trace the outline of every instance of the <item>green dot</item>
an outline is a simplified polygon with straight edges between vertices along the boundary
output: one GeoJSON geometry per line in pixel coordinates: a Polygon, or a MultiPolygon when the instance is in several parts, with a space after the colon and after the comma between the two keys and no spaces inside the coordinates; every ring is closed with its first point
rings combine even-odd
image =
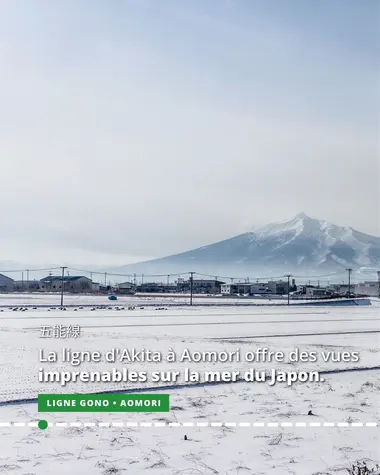
{"type": "Polygon", "coordinates": [[[48,427],[48,422],[45,420],[40,420],[38,423],[38,428],[42,430],[46,430],[48,427]]]}

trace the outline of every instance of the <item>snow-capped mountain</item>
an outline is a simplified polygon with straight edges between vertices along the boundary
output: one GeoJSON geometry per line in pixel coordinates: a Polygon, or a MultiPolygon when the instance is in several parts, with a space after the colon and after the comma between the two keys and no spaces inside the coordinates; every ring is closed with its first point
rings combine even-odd
{"type": "Polygon", "coordinates": [[[220,242],[182,253],[159,259],[122,267],[118,271],[158,274],[193,271],[216,275],[281,275],[287,272],[295,273],[306,272],[341,272],[350,267],[358,271],[365,270],[374,273],[380,266],[380,238],[362,233],[350,227],[342,227],[320,220],[311,218],[301,212],[291,220],[271,224],[220,242]]]}

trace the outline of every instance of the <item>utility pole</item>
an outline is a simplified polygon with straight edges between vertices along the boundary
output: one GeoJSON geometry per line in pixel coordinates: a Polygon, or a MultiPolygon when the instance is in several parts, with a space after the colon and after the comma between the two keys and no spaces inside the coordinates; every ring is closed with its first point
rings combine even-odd
{"type": "Polygon", "coordinates": [[[169,288],[170,275],[167,275],[167,285],[169,288]]]}
{"type": "Polygon", "coordinates": [[[107,272],[105,272],[104,275],[104,284],[106,288],[107,286],[107,272]]]}
{"type": "Polygon", "coordinates": [[[29,269],[26,270],[27,278],[27,282],[29,282],[29,269]]]}
{"type": "Polygon", "coordinates": [[[380,270],[377,271],[378,281],[378,297],[380,300],[380,270]]]}
{"type": "Polygon", "coordinates": [[[290,278],[293,276],[290,274],[286,274],[285,277],[287,277],[287,304],[290,305],[290,278]]]}
{"type": "Polygon", "coordinates": [[[352,268],[349,268],[345,270],[348,272],[348,298],[350,298],[351,294],[351,278],[352,268]]]}
{"type": "Polygon", "coordinates": [[[141,274],[141,284],[143,287],[144,281],[144,274],[141,274]]]}
{"type": "Polygon", "coordinates": [[[61,269],[62,269],[61,286],[61,307],[63,307],[63,303],[64,289],[64,277],[65,269],[68,267],[62,266],[61,269]]]}
{"type": "Polygon", "coordinates": [[[190,272],[190,306],[194,305],[193,304],[193,277],[195,272],[190,272]]]}
{"type": "Polygon", "coordinates": [[[22,291],[24,291],[24,272],[22,272],[22,291]]]}

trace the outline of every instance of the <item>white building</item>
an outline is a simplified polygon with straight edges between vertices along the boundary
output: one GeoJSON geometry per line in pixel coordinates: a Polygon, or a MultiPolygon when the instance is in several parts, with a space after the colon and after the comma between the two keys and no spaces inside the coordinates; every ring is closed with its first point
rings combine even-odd
{"type": "Polygon", "coordinates": [[[118,286],[118,292],[121,294],[128,295],[132,295],[136,293],[136,285],[130,282],[123,282],[125,283],[120,283],[118,286]]]}
{"type": "Polygon", "coordinates": [[[254,295],[263,295],[286,294],[288,290],[287,282],[281,281],[270,281],[267,283],[260,282],[250,283],[239,283],[221,284],[221,293],[224,295],[245,294],[254,295]]]}
{"type": "Polygon", "coordinates": [[[92,292],[99,292],[100,290],[100,283],[96,282],[92,282],[92,292]]]}
{"type": "Polygon", "coordinates": [[[224,284],[221,284],[221,294],[223,295],[250,294],[251,290],[251,285],[253,284],[247,283],[234,283],[226,284],[228,283],[224,284]]]}
{"type": "Polygon", "coordinates": [[[14,280],[11,278],[2,274],[0,274],[0,292],[12,292],[14,289],[14,280]]]}
{"type": "Polygon", "coordinates": [[[270,281],[266,284],[272,294],[280,295],[284,295],[288,293],[288,285],[287,281],[284,281],[281,280],[277,281],[270,281]]]}
{"type": "Polygon", "coordinates": [[[268,283],[252,283],[251,286],[250,293],[254,295],[257,294],[263,295],[267,294],[271,294],[273,293],[271,289],[269,288],[268,283]]]}
{"type": "Polygon", "coordinates": [[[305,291],[305,296],[307,297],[320,298],[327,297],[331,296],[331,292],[324,288],[313,287],[311,286],[306,286],[305,291]]]}
{"type": "Polygon", "coordinates": [[[366,282],[356,284],[352,287],[354,287],[354,293],[360,295],[366,295],[372,297],[380,297],[380,291],[379,282],[375,281],[364,281],[366,282]]]}

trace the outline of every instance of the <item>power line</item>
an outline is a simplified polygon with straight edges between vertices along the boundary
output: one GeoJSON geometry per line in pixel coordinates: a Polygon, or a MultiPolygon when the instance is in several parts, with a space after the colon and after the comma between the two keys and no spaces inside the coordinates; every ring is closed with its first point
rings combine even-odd
{"type": "Polygon", "coordinates": [[[76,272],[89,273],[100,275],[105,275],[105,273],[109,276],[125,277],[129,277],[133,274],[137,276],[152,277],[162,277],[166,278],[168,275],[173,276],[179,276],[189,274],[189,271],[182,272],[178,273],[173,273],[167,274],[169,273],[161,274],[156,274],[134,273],[127,273],[129,274],[111,272],[97,271],[86,269],[80,269],[69,267],[67,267],[71,270],[76,272]]]}
{"type": "Polygon", "coordinates": [[[326,277],[328,277],[342,275],[342,273],[336,272],[332,273],[319,275],[309,276],[311,275],[306,276],[298,275],[293,275],[294,278],[307,279],[316,279],[326,277]]]}
{"type": "MultiPolygon", "coordinates": [[[[245,280],[243,281],[252,280],[267,280],[280,279],[284,276],[283,275],[279,276],[263,277],[254,276],[256,277],[248,276],[243,277],[229,276],[218,276],[219,279],[229,280],[233,279],[234,280],[245,280]]],[[[194,274],[200,276],[205,277],[209,277],[215,280],[215,274],[206,274],[194,272],[194,274]]]]}
{"type": "MultiPolygon", "coordinates": [[[[150,279],[161,278],[162,282],[170,280],[170,278],[193,275],[193,281],[195,276],[216,280],[227,281],[232,283],[240,281],[246,282],[278,280],[282,280],[284,276],[268,276],[264,277],[254,276],[249,276],[239,277],[231,275],[227,276],[215,276],[215,273],[211,274],[196,272],[185,271],[183,272],[159,274],[147,274],[127,273],[107,272],[98,270],[84,269],[79,269],[75,267],[64,266],[66,270],[86,274],[90,274],[91,278],[96,275],[104,276],[105,280],[110,277],[118,278],[121,277],[131,280],[133,274],[135,282],[139,276],[143,282],[146,282],[150,279]]],[[[339,271],[324,274],[312,275],[304,275],[292,274],[292,277],[298,279],[298,280],[319,281],[324,278],[330,281],[332,277],[342,278],[344,272],[343,269],[340,273],[339,271]]],[[[49,267],[45,268],[0,270],[0,273],[9,274],[26,272],[27,280],[29,280],[29,274],[35,272],[49,272],[62,269],[62,265],[55,267],[49,267]]],[[[351,276],[352,269],[345,269],[346,272],[349,272],[349,283],[351,288],[352,281],[351,276]]],[[[369,271],[365,272],[368,276],[369,271]]]]}
{"type": "Polygon", "coordinates": [[[42,268],[32,269],[28,268],[30,269],[5,270],[1,270],[0,268],[0,273],[21,273],[25,271],[28,272],[39,272],[55,270],[61,269],[61,267],[59,266],[58,267],[42,268]]]}

